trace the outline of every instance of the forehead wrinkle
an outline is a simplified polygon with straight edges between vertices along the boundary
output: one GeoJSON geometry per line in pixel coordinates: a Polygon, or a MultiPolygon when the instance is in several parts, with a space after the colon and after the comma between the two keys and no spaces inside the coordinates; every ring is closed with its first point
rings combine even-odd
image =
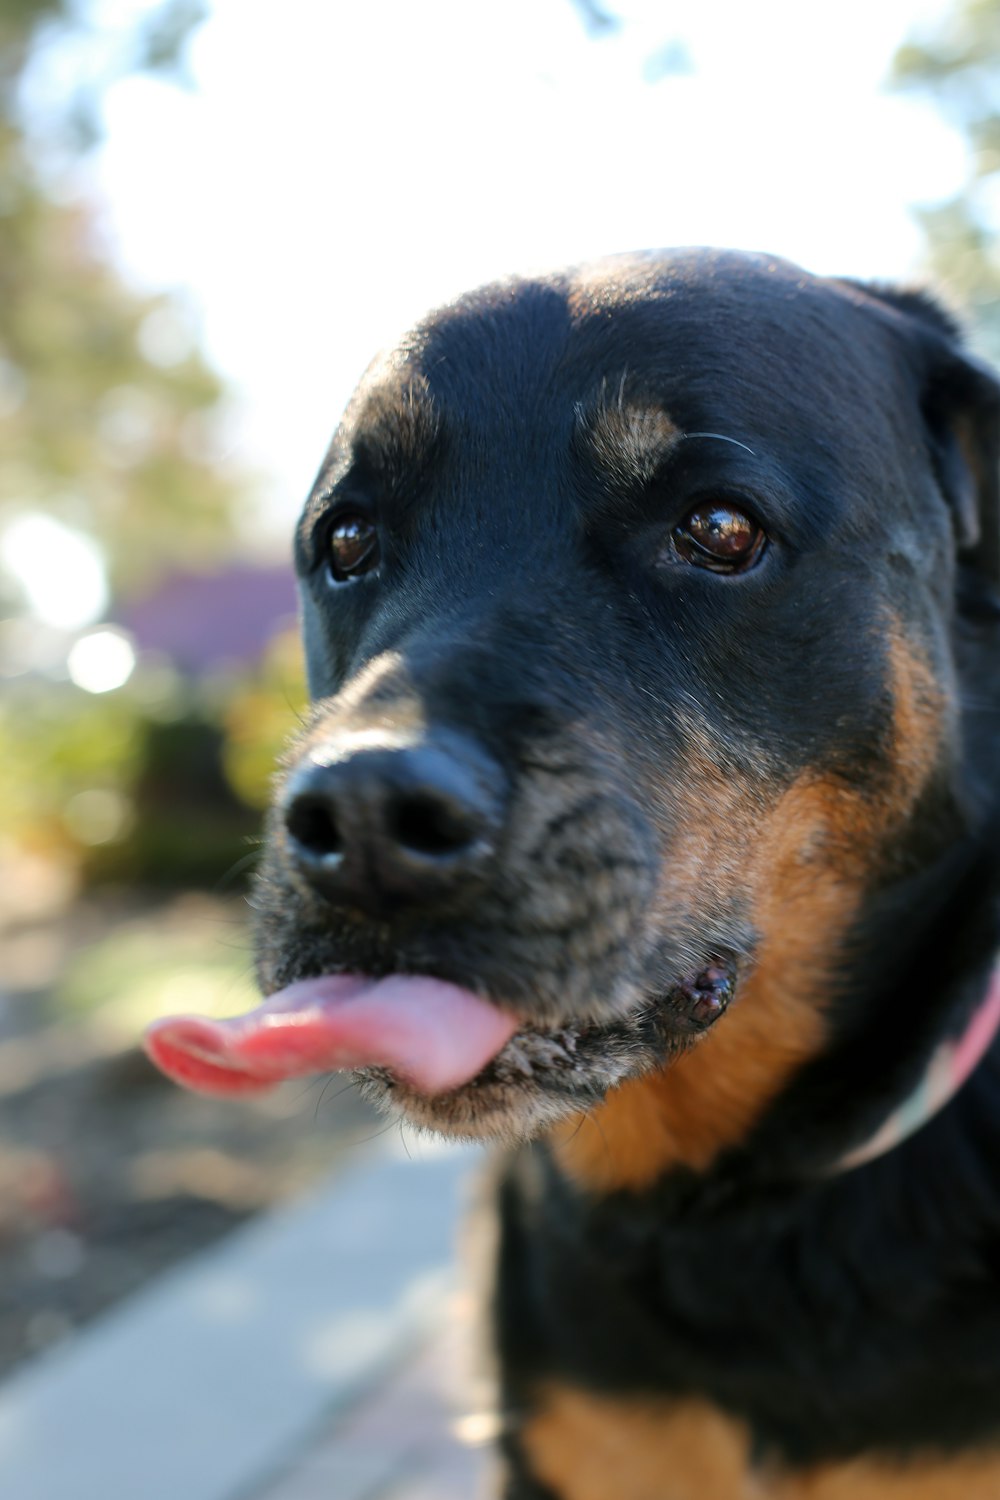
{"type": "Polygon", "coordinates": [[[404,366],[391,366],[383,361],[370,371],[351,400],[336,431],[312,493],[324,500],[344,481],[374,479],[380,488],[391,492],[428,465],[442,440],[442,417],[424,375],[404,366]]]}
{"type": "Polygon", "coordinates": [[[682,431],[663,408],[650,401],[625,396],[627,372],[623,373],[615,386],[604,380],[597,399],[589,403],[578,403],[576,409],[575,438],[602,473],[611,488],[630,491],[651,481],[683,436],[682,431]]]}
{"type": "Polygon", "coordinates": [[[398,381],[386,382],[367,391],[352,414],[351,447],[356,458],[372,468],[391,490],[402,485],[413,471],[421,471],[431,460],[442,436],[442,418],[425,377],[418,372],[406,371],[398,381]]]}
{"type": "Polygon", "coordinates": [[[351,401],[338,428],[305,505],[297,531],[297,552],[308,559],[311,535],[320,518],[341,500],[362,500],[389,507],[398,515],[403,515],[421,491],[444,441],[444,423],[423,374],[381,362],[373,379],[370,373],[351,401]]]}

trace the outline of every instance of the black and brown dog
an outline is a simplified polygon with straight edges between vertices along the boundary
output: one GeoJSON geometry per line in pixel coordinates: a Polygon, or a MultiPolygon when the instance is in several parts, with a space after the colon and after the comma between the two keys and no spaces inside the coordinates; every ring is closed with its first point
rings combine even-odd
{"type": "Polygon", "coordinates": [[[512,1143],[503,1177],[496,1305],[508,1500],[982,1500],[1000,1496],[1000,1048],[991,1046],[1000,1010],[1000,543],[997,388],[929,297],[812,276],[773,258],[716,252],[626,256],[560,275],[492,285],[435,314],[369,370],[339,429],[302,519],[297,544],[314,715],[282,778],[257,897],[265,1024],[165,1022],[151,1044],[160,1062],[195,1086],[235,1090],[326,1065],[357,1066],[367,1092],[420,1126],[512,1143]]]}

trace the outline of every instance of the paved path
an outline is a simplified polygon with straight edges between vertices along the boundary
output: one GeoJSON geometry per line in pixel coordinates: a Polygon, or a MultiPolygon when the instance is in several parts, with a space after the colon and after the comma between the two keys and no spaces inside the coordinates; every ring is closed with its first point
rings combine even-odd
{"type": "MultiPolygon", "coordinates": [[[[439,1459],[448,1466],[449,1420],[440,1374],[452,1356],[447,1343],[428,1342],[444,1325],[453,1283],[453,1242],[462,1191],[473,1156],[420,1148],[414,1160],[385,1157],[363,1162],[305,1201],[264,1216],[193,1258],[0,1386],[0,1495],[15,1500],[273,1500],[300,1500],[323,1491],[288,1488],[325,1465],[341,1464],[326,1500],[426,1500],[426,1492],[404,1486],[439,1459]],[[407,1414],[419,1395],[421,1417],[407,1414]]],[[[453,1477],[470,1459],[456,1444],[453,1477]]],[[[434,1488],[436,1500],[452,1493],[434,1488]]]]}
{"type": "Polygon", "coordinates": [[[322,1434],[300,1454],[278,1481],[265,1487],[251,1500],[474,1500],[489,1475],[488,1441],[492,1423],[484,1414],[468,1409],[466,1372],[470,1362],[466,1321],[459,1308],[452,1306],[443,1331],[430,1339],[352,1410],[332,1420],[322,1434]]]}

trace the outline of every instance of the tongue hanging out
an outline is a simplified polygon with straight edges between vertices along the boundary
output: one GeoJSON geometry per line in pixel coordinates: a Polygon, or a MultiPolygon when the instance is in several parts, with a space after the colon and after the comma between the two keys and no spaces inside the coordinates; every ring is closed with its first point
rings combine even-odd
{"type": "Polygon", "coordinates": [[[426,1094],[442,1093],[471,1081],[517,1031],[518,1021],[473,993],[437,979],[397,975],[378,980],[356,975],[335,975],[300,981],[276,993],[247,1015],[221,1020],[192,1016],[168,1017],[150,1026],[144,1043],[151,1060],[173,1080],[199,1092],[226,1095],[264,1090],[283,1080],[338,1069],[382,1066],[426,1094]]]}

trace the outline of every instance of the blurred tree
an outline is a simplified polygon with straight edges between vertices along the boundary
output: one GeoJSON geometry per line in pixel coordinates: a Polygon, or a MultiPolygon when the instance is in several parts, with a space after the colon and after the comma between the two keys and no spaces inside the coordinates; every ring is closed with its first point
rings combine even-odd
{"type": "Polygon", "coordinates": [[[203,14],[201,5],[182,0],[151,6],[130,29],[101,30],[89,18],[93,9],[68,0],[0,0],[0,492],[0,527],[20,511],[45,511],[99,542],[119,590],[139,584],[152,569],[218,552],[231,535],[237,481],[218,464],[212,445],[223,387],[199,356],[182,308],[168,298],[142,297],[124,284],[101,248],[97,213],[74,181],[71,166],[99,136],[101,95],[114,80],[135,69],[182,79],[184,42],[203,14]],[[77,83],[54,104],[32,114],[30,80],[40,56],[72,53],[77,83]]]}
{"type": "Polygon", "coordinates": [[[101,134],[103,97],[115,81],[140,71],[185,84],[185,43],[206,12],[200,0],[147,0],[121,22],[123,7],[97,0],[0,0],[0,680],[7,674],[0,696],[0,856],[13,846],[85,866],[85,875],[147,881],[212,880],[245,853],[271,763],[301,696],[295,653],[286,643],[280,660],[292,664],[282,677],[276,658],[205,687],[150,661],[119,689],[93,695],[66,680],[67,654],[76,626],[39,607],[25,575],[24,554],[47,583],[47,600],[95,566],[93,548],[77,543],[56,567],[49,552],[61,535],[50,518],[90,539],[106,562],[116,596],[146,588],[155,572],[231,556],[250,480],[219,461],[222,384],[197,352],[197,331],[178,298],[142,296],[123,281],[102,244],[99,206],[87,196],[86,159],[101,134]],[[156,685],[165,672],[174,686],[156,685]]]}
{"type": "Polygon", "coordinates": [[[588,35],[595,37],[609,35],[620,29],[622,20],[595,0],[572,0],[572,4],[577,11],[588,35]]]}
{"type": "Polygon", "coordinates": [[[900,48],[894,61],[893,82],[896,88],[921,91],[935,101],[945,116],[963,132],[968,142],[970,166],[966,183],[953,199],[917,211],[927,238],[929,270],[953,291],[971,315],[981,349],[995,359],[1000,359],[1000,249],[996,235],[1000,213],[1000,9],[995,0],[959,0],[934,28],[900,48]]]}

